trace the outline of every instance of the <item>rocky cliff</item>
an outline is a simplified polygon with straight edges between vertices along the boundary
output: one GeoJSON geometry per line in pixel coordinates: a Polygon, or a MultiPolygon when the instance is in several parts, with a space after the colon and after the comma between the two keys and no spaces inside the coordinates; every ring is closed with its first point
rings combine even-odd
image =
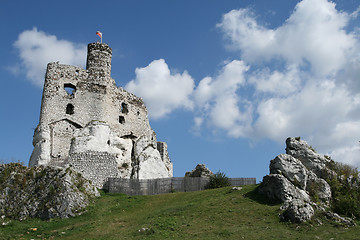
{"type": "MultiPolygon", "coordinates": [[[[299,138],[288,138],[286,141],[286,154],[281,154],[271,161],[269,166],[270,174],[264,177],[262,183],[259,188],[259,192],[265,194],[271,199],[278,200],[284,204],[280,207],[283,211],[280,216],[282,220],[289,220],[293,222],[303,222],[312,218],[316,211],[322,212],[330,218],[334,219],[347,225],[352,225],[353,221],[348,218],[344,218],[331,211],[332,205],[336,200],[333,195],[335,191],[328,182],[333,182],[345,177],[339,174],[334,167],[336,164],[330,157],[318,154],[313,148],[304,141],[299,138]]],[[[347,184],[340,181],[338,184],[347,184]]],[[[358,186],[358,182],[355,184],[358,186]]]]}
{"type": "Polygon", "coordinates": [[[64,218],[80,214],[95,196],[100,196],[96,188],[87,180],[78,173],[69,168],[65,169],[53,167],[27,167],[14,163],[0,165],[0,215],[6,217],[22,220],[31,217],[36,217],[44,219],[48,219],[57,217],[64,218]]]}

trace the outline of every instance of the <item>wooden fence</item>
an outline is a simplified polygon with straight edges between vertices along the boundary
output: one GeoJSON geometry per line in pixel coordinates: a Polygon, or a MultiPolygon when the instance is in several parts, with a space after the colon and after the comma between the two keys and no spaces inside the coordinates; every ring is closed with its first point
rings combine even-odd
{"type": "MultiPolygon", "coordinates": [[[[158,194],[169,193],[174,191],[181,192],[186,192],[204,190],[209,181],[209,178],[193,177],[175,177],[171,178],[147,179],[133,179],[111,178],[108,179],[107,189],[106,190],[111,193],[122,193],[130,195],[153,195],[158,194]]],[[[230,182],[232,186],[240,186],[245,185],[256,184],[256,178],[229,178],[230,182]]]]}

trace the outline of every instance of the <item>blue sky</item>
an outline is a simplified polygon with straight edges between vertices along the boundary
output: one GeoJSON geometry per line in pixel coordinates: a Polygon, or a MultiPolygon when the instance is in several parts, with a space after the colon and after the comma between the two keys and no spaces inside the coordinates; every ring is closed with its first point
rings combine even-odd
{"type": "Polygon", "coordinates": [[[174,164],[174,176],[181,176],[199,163],[204,163],[214,172],[221,170],[231,177],[256,177],[259,182],[268,172],[269,161],[284,151],[286,138],[290,136],[300,136],[311,144],[318,152],[330,155],[336,160],[359,167],[360,99],[360,4],[358,0],[340,0],[331,2],[326,0],[268,0],[216,1],[212,0],[184,1],[28,1],[7,0],[2,3],[0,17],[3,33],[0,43],[1,52],[0,65],[1,79],[0,110],[1,114],[0,159],[5,162],[20,160],[26,164],[33,149],[32,140],[33,130],[38,124],[44,75],[47,63],[55,61],[66,64],[85,66],[86,57],[86,44],[100,40],[94,33],[99,30],[103,33],[103,41],[113,48],[112,75],[118,85],[144,98],[149,110],[151,127],[157,132],[158,140],[167,142],[170,157],[174,164]]]}

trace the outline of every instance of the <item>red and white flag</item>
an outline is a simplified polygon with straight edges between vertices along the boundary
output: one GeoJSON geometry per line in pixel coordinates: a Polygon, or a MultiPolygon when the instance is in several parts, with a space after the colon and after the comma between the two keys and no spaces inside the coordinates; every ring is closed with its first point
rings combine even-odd
{"type": "Polygon", "coordinates": [[[97,31],[96,34],[97,35],[101,38],[102,38],[102,33],[99,31],[97,31]]]}

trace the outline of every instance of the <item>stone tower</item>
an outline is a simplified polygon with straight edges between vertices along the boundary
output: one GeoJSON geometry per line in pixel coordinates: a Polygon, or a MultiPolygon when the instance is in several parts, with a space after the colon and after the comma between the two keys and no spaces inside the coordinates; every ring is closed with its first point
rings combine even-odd
{"type": "Polygon", "coordinates": [[[105,43],[89,43],[88,48],[86,70],[79,67],[60,64],[57,62],[48,64],[46,73],[41,106],[40,121],[34,133],[33,143],[34,149],[29,162],[29,166],[42,165],[69,166],[78,171],[101,187],[105,184],[108,177],[137,178],[143,179],[150,178],[172,177],[172,164],[168,156],[166,143],[156,141],[156,135],[149,125],[147,110],[142,99],[116,86],[115,81],[111,77],[111,67],[112,49],[105,43]]]}

